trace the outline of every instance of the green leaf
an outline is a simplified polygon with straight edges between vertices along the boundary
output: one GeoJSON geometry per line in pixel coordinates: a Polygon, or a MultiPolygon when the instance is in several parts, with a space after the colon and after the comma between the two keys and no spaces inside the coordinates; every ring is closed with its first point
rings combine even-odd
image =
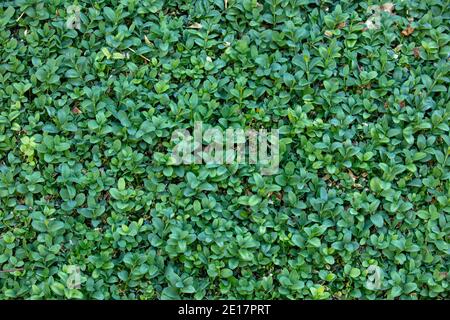
{"type": "Polygon", "coordinates": [[[375,177],[370,180],[370,189],[375,192],[379,192],[382,191],[381,182],[381,180],[379,178],[375,177]]]}
{"type": "Polygon", "coordinates": [[[228,269],[229,268],[225,268],[221,270],[221,277],[224,278],[229,278],[233,276],[233,274],[232,270],[228,269]]]}
{"type": "Polygon", "coordinates": [[[157,83],[156,83],[154,87],[156,92],[159,94],[161,94],[167,91],[170,87],[168,83],[161,81],[157,83]]]}
{"type": "Polygon", "coordinates": [[[118,190],[121,191],[125,190],[125,186],[126,186],[124,178],[119,178],[118,183],[118,190]]]}
{"type": "Polygon", "coordinates": [[[54,282],[50,287],[53,292],[57,295],[59,296],[63,296],[64,294],[64,289],[65,289],[64,285],[58,282],[54,282]]]}
{"type": "Polygon", "coordinates": [[[312,246],[318,248],[321,246],[321,240],[319,238],[315,237],[313,238],[308,240],[308,243],[312,246]]]}
{"type": "Polygon", "coordinates": [[[381,228],[383,226],[384,222],[383,216],[381,214],[377,213],[377,214],[372,215],[371,214],[370,219],[375,226],[379,228],[381,228]]]}
{"type": "Polygon", "coordinates": [[[244,249],[240,249],[239,251],[239,255],[242,260],[247,261],[251,261],[253,258],[253,254],[251,254],[248,250],[244,249]]]}
{"type": "Polygon", "coordinates": [[[176,300],[180,299],[180,297],[176,289],[172,287],[167,287],[162,290],[161,296],[161,300],[176,300]]]}
{"type": "Polygon", "coordinates": [[[115,12],[114,11],[114,10],[109,7],[105,7],[104,6],[103,11],[105,15],[108,19],[109,21],[114,22],[115,22],[116,16],[115,12]]]}
{"type": "Polygon", "coordinates": [[[54,234],[63,229],[64,229],[65,226],[63,222],[61,221],[50,221],[48,225],[48,230],[49,232],[54,234]]]}
{"type": "Polygon", "coordinates": [[[352,268],[350,272],[350,276],[353,278],[356,278],[360,276],[361,272],[358,268],[352,268]]]}
{"type": "Polygon", "coordinates": [[[252,195],[248,200],[248,205],[252,207],[258,205],[256,204],[260,203],[261,199],[257,196],[256,195],[252,195]]]}
{"type": "MultiPolygon", "coordinates": [[[[292,238],[293,243],[297,246],[299,247],[303,247],[304,245],[304,239],[299,235],[294,235],[292,238]]],[[[317,246],[320,246],[320,242],[319,240],[319,245],[317,246]]]]}
{"type": "Polygon", "coordinates": [[[9,6],[3,13],[0,17],[0,27],[4,27],[11,19],[14,16],[15,10],[13,7],[9,6]]]}

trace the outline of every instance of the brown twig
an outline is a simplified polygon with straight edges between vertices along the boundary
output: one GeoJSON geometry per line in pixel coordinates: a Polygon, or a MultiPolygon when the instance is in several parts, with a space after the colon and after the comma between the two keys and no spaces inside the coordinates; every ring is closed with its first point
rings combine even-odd
{"type": "MultiPolygon", "coordinates": [[[[148,62],[151,62],[149,59],[144,56],[140,54],[138,54],[139,56],[148,62]]],[[[130,48],[128,48],[129,50],[136,54],[136,51],[130,48]]]]}
{"type": "Polygon", "coordinates": [[[17,269],[1,270],[0,269],[0,273],[10,273],[18,271],[22,271],[25,269],[23,268],[19,268],[17,269]]]}
{"type": "Polygon", "coordinates": [[[20,16],[16,19],[16,22],[18,22],[22,17],[25,13],[26,12],[22,12],[20,16]]]}

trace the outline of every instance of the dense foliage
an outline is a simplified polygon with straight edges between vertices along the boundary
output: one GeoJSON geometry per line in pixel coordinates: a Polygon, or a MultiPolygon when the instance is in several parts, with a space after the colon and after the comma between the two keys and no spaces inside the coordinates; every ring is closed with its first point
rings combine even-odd
{"type": "Polygon", "coordinates": [[[148,0],[63,1],[19,0],[0,2],[0,298],[171,299],[175,298],[330,299],[379,298],[424,299],[449,297],[450,165],[449,104],[449,0],[401,0],[386,4],[369,1],[272,0],[148,0]],[[169,165],[172,130],[191,127],[196,120],[224,128],[280,128],[281,158],[279,174],[261,175],[259,165],[169,165]],[[375,290],[366,287],[371,264],[383,270],[382,286],[375,290]],[[82,275],[80,288],[66,286],[72,266],[79,266],[82,275]],[[67,25],[75,12],[72,5],[79,7],[79,24],[67,25]]]}

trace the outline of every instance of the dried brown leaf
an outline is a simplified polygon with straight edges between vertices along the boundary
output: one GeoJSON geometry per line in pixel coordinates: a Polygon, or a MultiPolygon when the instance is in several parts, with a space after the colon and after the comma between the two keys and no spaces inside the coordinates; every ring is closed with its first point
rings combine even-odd
{"type": "Polygon", "coordinates": [[[350,170],[348,170],[348,173],[350,177],[351,177],[354,182],[356,181],[358,177],[354,175],[352,171],[350,170]]]}
{"type": "Polygon", "coordinates": [[[411,35],[414,31],[415,29],[410,26],[409,26],[401,32],[402,35],[406,37],[411,35]]]}
{"type": "Polygon", "coordinates": [[[203,26],[199,23],[193,23],[192,25],[188,26],[188,28],[195,29],[201,29],[203,26]]]}
{"type": "Polygon", "coordinates": [[[371,30],[375,29],[379,29],[381,26],[381,18],[378,14],[374,14],[368,19],[367,20],[365,23],[367,27],[367,29],[371,30]]]}
{"type": "Polygon", "coordinates": [[[380,6],[380,9],[383,11],[390,13],[392,13],[394,9],[394,4],[389,2],[390,3],[386,3],[380,6]]]}
{"type": "Polygon", "coordinates": [[[367,11],[372,13],[372,16],[369,17],[365,23],[367,27],[367,29],[379,29],[381,26],[381,12],[386,12],[390,14],[393,14],[394,7],[393,3],[388,2],[382,5],[372,5],[367,8],[367,11]]]}
{"type": "Polygon", "coordinates": [[[340,23],[337,25],[338,30],[339,29],[343,29],[345,26],[346,28],[347,22],[345,21],[340,23]]]}
{"type": "Polygon", "coordinates": [[[144,35],[144,40],[147,45],[152,45],[152,44],[149,39],[148,39],[146,35],[144,35]]]}

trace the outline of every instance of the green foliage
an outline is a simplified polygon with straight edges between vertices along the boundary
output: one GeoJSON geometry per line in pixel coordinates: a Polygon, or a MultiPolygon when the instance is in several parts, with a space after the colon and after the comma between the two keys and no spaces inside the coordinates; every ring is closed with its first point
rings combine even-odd
{"type": "Polygon", "coordinates": [[[363,23],[373,15],[364,1],[272,0],[150,0],[79,1],[80,29],[67,27],[71,3],[60,0],[38,1],[19,0],[0,3],[0,298],[163,299],[189,298],[312,299],[424,299],[449,297],[450,165],[449,104],[449,1],[439,0],[395,0],[393,9],[375,14],[381,25],[369,28],[363,23]],[[191,127],[198,121],[227,128],[280,128],[280,169],[277,175],[261,176],[259,165],[170,165],[171,131],[191,127]],[[368,288],[368,267],[375,265],[384,271],[380,289],[368,288]],[[80,266],[81,282],[79,288],[67,288],[71,266],[80,266]]]}

